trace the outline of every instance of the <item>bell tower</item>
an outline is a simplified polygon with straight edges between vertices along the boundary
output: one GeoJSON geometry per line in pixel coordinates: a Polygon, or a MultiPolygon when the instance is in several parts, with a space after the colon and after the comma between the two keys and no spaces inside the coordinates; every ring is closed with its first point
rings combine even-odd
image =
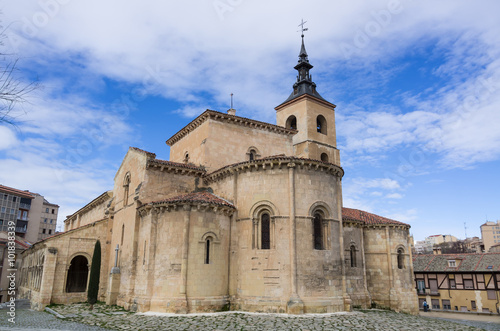
{"type": "Polygon", "coordinates": [[[316,85],[313,81],[309,71],[314,67],[309,62],[304,42],[304,32],[308,29],[304,29],[302,24],[302,41],[298,63],[294,68],[298,71],[297,80],[293,86],[293,90],[289,97],[281,104],[275,107],[278,125],[297,130],[298,132],[293,138],[294,152],[295,156],[300,157],[320,160],[340,166],[339,152],[336,146],[335,111],[335,105],[322,98],[316,89],[316,85]]]}

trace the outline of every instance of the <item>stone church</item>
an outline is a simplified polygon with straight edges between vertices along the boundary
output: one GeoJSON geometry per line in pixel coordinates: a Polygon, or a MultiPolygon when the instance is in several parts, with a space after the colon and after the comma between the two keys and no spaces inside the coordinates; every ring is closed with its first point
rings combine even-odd
{"type": "Polygon", "coordinates": [[[275,108],[277,125],[238,116],[233,108],[225,112],[207,110],[167,140],[170,150],[169,161],[157,159],[154,153],[131,147],[115,175],[113,189],[104,193],[66,219],[64,232],[39,242],[23,253],[19,290],[21,297],[31,299],[32,308],[40,309],[51,303],[85,302],[94,243],[99,239],[103,248],[99,300],[122,306],[129,310],[182,313],[230,310],[300,314],[348,311],[355,307],[380,306],[411,313],[418,313],[409,237],[409,225],[362,211],[342,207],[342,179],[344,175],[336,143],[335,105],[321,97],[310,75],[310,65],[303,37],[296,70],[298,74],[290,96],[275,108]]]}

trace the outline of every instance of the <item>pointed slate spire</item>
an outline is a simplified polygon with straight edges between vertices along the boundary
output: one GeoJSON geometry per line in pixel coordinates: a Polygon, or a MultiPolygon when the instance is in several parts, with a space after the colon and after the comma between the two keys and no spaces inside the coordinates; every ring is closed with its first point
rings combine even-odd
{"type": "Polygon", "coordinates": [[[298,71],[297,80],[293,86],[293,91],[289,97],[282,103],[285,103],[302,95],[307,94],[313,96],[322,100],[324,100],[316,90],[316,84],[312,80],[312,78],[309,72],[314,66],[309,63],[308,56],[305,46],[304,40],[304,36],[303,32],[308,30],[302,25],[307,22],[302,22],[301,26],[302,26],[302,32],[301,36],[302,40],[299,56],[298,64],[293,68],[298,71]]]}
{"type": "Polygon", "coordinates": [[[308,57],[308,55],[305,48],[304,41],[304,34],[301,35],[302,40],[301,51],[300,49],[299,58],[299,63],[302,62],[309,62],[308,57]]]}

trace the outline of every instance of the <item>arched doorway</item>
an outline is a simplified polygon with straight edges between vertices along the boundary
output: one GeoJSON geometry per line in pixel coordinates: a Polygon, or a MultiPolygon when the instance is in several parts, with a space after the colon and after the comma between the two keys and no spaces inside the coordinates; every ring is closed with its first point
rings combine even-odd
{"type": "Polygon", "coordinates": [[[74,257],[71,261],[70,267],[68,270],[66,285],[66,292],[85,292],[87,287],[87,283],[89,267],[88,266],[88,262],[87,257],[80,255],[74,257]]]}

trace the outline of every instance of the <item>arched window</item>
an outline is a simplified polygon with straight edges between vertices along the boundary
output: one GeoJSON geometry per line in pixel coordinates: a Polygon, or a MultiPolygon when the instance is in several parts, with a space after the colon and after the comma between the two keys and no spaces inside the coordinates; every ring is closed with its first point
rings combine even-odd
{"type": "Polygon", "coordinates": [[[297,130],[297,122],[296,117],[292,115],[293,116],[288,117],[287,121],[286,122],[286,128],[289,129],[297,130]]]}
{"type": "Polygon", "coordinates": [[[356,255],[356,249],[354,245],[351,245],[350,250],[350,255],[351,267],[355,267],[357,266],[356,255]]]}
{"type": "Polygon", "coordinates": [[[270,249],[271,244],[270,229],[270,217],[268,213],[264,213],[261,217],[261,249],[270,249]]]}
{"type": "Polygon", "coordinates": [[[123,187],[124,187],[124,192],[123,203],[125,207],[128,203],[129,190],[130,182],[130,173],[128,173],[125,175],[123,187]]]}
{"type": "Polygon", "coordinates": [[[318,213],[314,214],[313,227],[314,248],[314,249],[319,250],[323,250],[324,248],[323,228],[321,215],[318,213]]]}
{"type": "Polygon", "coordinates": [[[253,149],[252,148],[249,152],[249,160],[252,161],[256,159],[256,154],[257,154],[255,150],[253,149]]]}
{"type": "Polygon", "coordinates": [[[252,161],[253,161],[259,158],[260,157],[260,153],[257,147],[253,146],[250,146],[247,150],[246,154],[247,156],[247,160],[252,161]]]}
{"type": "Polygon", "coordinates": [[[210,251],[212,239],[211,237],[207,237],[205,243],[205,259],[204,263],[206,264],[210,264],[210,251]]]}
{"type": "Polygon", "coordinates": [[[317,116],[317,121],[316,119],[317,127],[317,132],[324,134],[327,134],[327,125],[325,117],[322,116],[322,115],[318,115],[320,116],[317,116]]]}
{"type": "Polygon", "coordinates": [[[328,155],[326,153],[322,153],[320,157],[321,157],[321,161],[326,162],[328,162],[328,155]]]}
{"type": "Polygon", "coordinates": [[[88,273],[89,269],[88,268],[88,261],[86,257],[81,255],[78,255],[72,259],[68,271],[66,285],[66,292],[86,292],[88,273]]]}
{"type": "Polygon", "coordinates": [[[184,163],[188,163],[189,161],[189,153],[186,151],[184,155],[184,163]]]}
{"type": "Polygon", "coordinates": [[[397,259],[398,267],[399,269],[403,269],[404,265],[404,250],[401,248],[400,247],[397,251],[397,259]]]}

